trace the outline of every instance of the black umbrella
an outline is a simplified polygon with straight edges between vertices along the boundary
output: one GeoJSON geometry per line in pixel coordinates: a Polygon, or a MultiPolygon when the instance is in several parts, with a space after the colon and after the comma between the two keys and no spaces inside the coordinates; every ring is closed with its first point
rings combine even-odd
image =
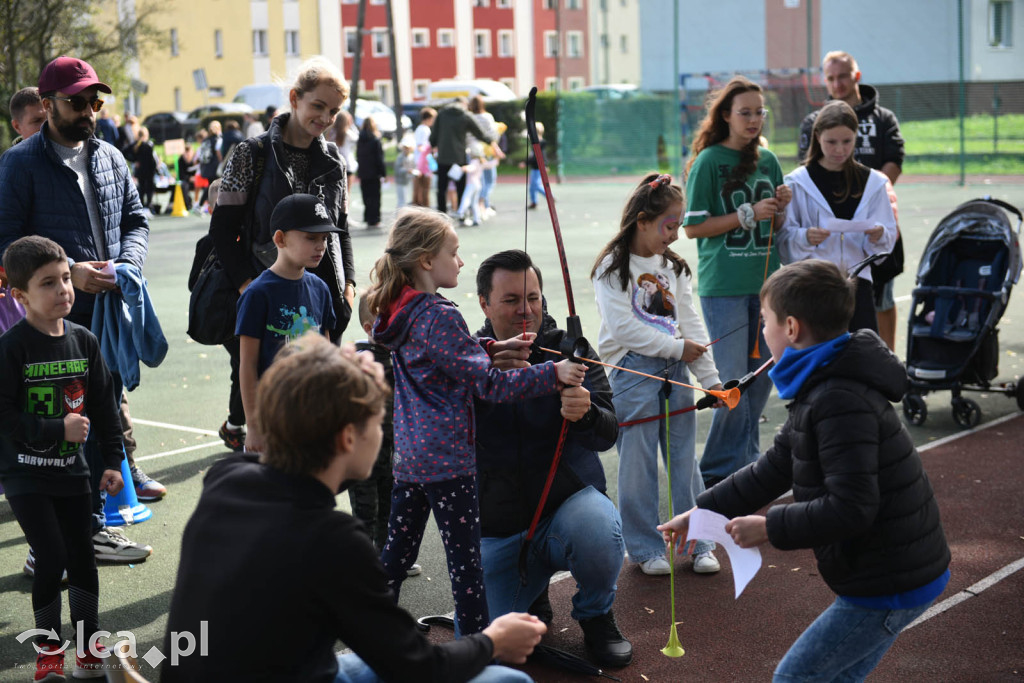
{"type": "MultiPolygon", "coordinates": [[[[587,675],[604,677],[616,681],[622,680],[604,672],[598,667],[578,656],[553,647],[541,644],[536,646],[529,658],[531,662],[558,666],[566,670],[587,675]]],[[[443,615],[428,615],[418,619],[417,623],[422,631],[429,631],[430,627],[434,625],[454,629],[454,620],[450,617],[443,615]]]]}

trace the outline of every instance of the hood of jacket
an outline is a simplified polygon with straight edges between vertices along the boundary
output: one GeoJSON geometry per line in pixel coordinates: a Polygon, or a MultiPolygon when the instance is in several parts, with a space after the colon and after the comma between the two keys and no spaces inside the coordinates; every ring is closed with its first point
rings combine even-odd
{"type": "Polygon", "coordinates": [[[798,394],[798,398],[804,396],[816,386],[830,379],[850,379],[866,385],[880,393],[891,402],[896,402],[902,399],[907,389],[908,379],[905,367],[896,355],[892,353],[876,333],[870,330],[862,329],[853,333],[845,348],[836,356],[832,362],[816,371],[805,381],[798,394]]]}
{"type": "Polygon", "coordinates": [[[414,322],[418,316],[433,306],[440,305],[456,306],[455,304],[439,295],[422,292],[406,286],[402,291],[399,297],[390,307],[387,311],[382,311],[374,323],[373,332],[373,338],[375,342],[393,351],[401,347],[407,338],[414,322]]]}
{"type": "MultiPolygon", "coordinates": [[[[815,183],[805,165],[801,165],[796,170],[785,176],[784,182],[789,185],[795,184],[801,186],[806,192],[809,198],[831,214],[832,210],[828,202],[815,183]]],[[[885,191],[886,177],[878,171],[871,170],[867,178],[858,208],[862,205],[867,206],[871,197],[876,193],[885,191]]]]}

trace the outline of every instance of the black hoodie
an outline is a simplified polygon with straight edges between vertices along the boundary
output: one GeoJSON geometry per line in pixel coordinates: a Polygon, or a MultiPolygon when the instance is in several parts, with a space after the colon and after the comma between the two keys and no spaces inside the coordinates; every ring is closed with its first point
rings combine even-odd
{"type": "Polygon", "coordinates": [[[951,561],[933,492],[911,438],[890,402],[901,400],[908,382],[905,368],[873,331],[857,330],[832,362],[812,372],[787,408],[790,415],[771,448],[756,461],[698,497],[697,506],[731,517],[755,513],[791,488],[795,503],[773,505],[766,514],[769,543],[782,550],[813,548],[822,577],[836,594],[854,597],[888,596],[919,588],[940,577],[951,561]]]}
{"type": "MultiPolygon", "coordinates": [[[[859,122],[859,130],[855,151],[856,160],[872,169],[881,170],[886,163],[893,162],[902,168],[904,156],[904,142],[900,133],[898,119],[892,111],[880,106],[876,89],[869,85],[859,84],[861,103],[854,108],[859,122]]],[[[803,161],[810,146],[813,125],[820,110],[812,112],[805,117],[801,124],[798,148],[798,163],[803,161]]]]}

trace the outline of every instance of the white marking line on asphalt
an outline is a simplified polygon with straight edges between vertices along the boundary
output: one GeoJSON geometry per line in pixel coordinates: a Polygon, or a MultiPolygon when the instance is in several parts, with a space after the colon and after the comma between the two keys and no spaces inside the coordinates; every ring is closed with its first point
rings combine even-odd
{"type": "Polygon", "coordinates": [[[1011,420],[1020,417],[1021,413],[1011,413],[1002,417],[995,419],[990,422],[982,424],[974,428],[941,438],[918,447],[918,452],[929,450],[989,428],[994,427],[1011,420]]]}
{"type": "Polygon", "coordinates": [[[210,436],[219,436],[216,431],[202,429],[148,420],[132,417],[134,423],[143,425],[188,432],[210,436]]]}
{"type": "Polygon", "coordinates": [[[953,596],[931,607],[917,619],[905,627],[904,631],[914,627],[933,617],[937,616],[969,598],[975,597],[983,591],[991,587],[1024,567],[1024,558],[1021,558],[997,571],[953,596]]]}
{"type": "Polygon", "coordinates": [[[222,442],[218,441],[213,441],[164,452],[146,456],[135,458],[136,463],[170,456],[216,446],[223,446],[222,442]]]}

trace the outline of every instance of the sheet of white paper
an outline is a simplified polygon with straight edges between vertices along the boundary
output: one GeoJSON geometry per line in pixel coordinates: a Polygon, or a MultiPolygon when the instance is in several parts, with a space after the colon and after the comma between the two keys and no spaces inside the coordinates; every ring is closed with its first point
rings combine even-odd
{"type": "Polygon", "coordinates": [[[876,227],[875,223],[868,221],[860,221],[832,218],[826,222],[825,229],[831,232],[863,233],[876,227]]]}
{"type": "Polygon", "coordinates": [[[104,265],[100,270],[100,271],[105,274],[116,278],[116,273],[115,266],[113,261],[106,261],[104,265]]]}
{"type": "Polygon", "coordinates": [[[730,559],[734,575],[735,595],[737,599],[762,565],[761,553],[758,548],[740,548],[725,530],[725,526],[729,519],[717,513],[699,508],[691,512],[687,540],[712,540],[724,547],[730,559]]]}

